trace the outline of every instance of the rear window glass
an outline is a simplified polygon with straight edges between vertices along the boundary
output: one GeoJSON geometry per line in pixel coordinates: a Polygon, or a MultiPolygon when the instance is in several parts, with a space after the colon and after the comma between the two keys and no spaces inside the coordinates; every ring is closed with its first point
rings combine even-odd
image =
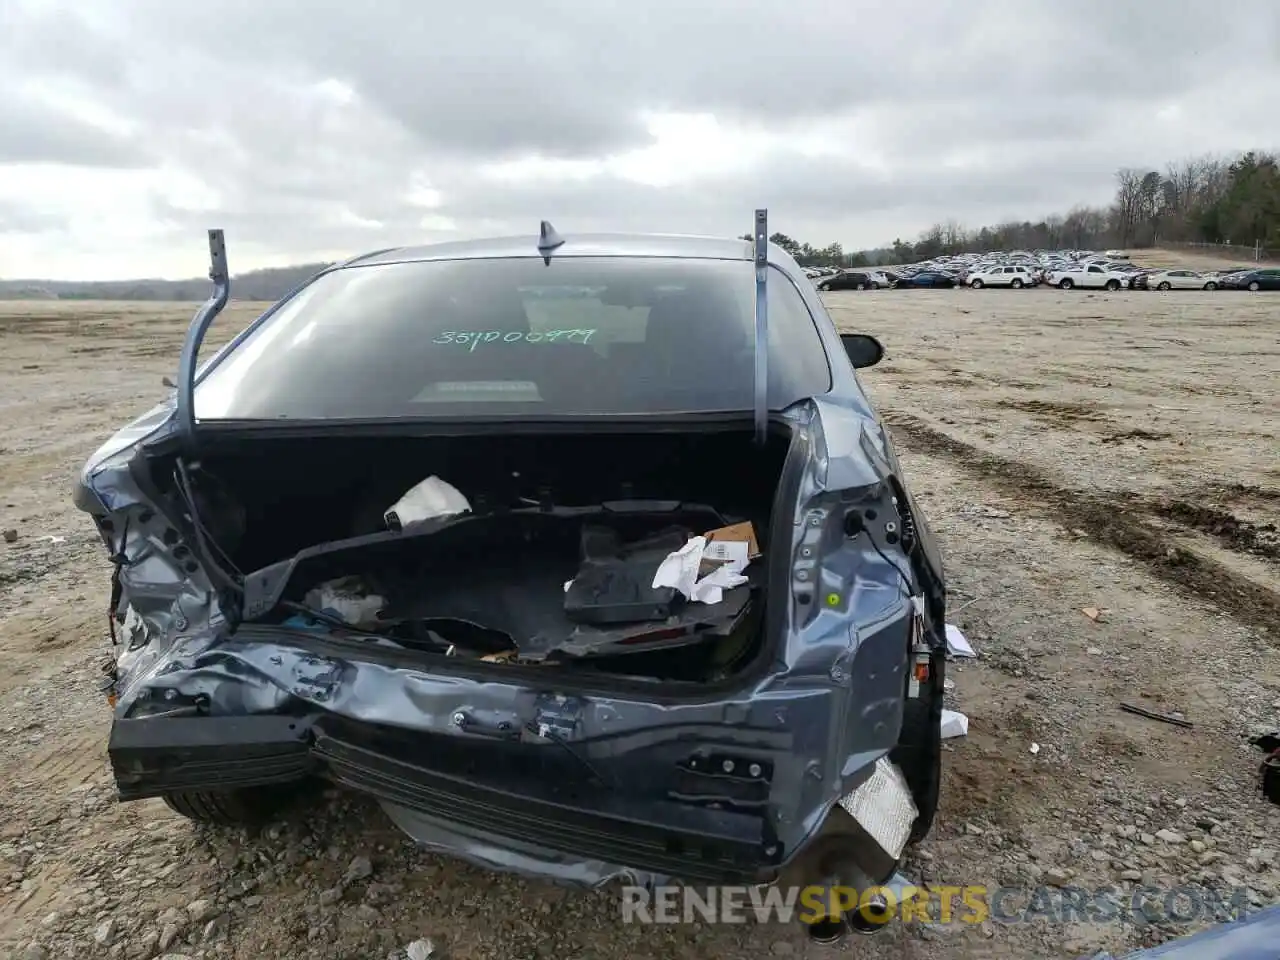
{"type": "MultiPolygon", "coordinates": [[[[195,392],[195,412],[199,419],[353,419],[505,413],[538,416],[732,411],[751,410],[754,396],[754,268],[748,261],[671,258],[561,258],[548,265],[536,258],[454,260],[355,266],[323,275],[295,295],[204,375],[195,392]]],[[[789,279],[775,267],[769,281],[769,403],[774,410],[830,389],[830,368],[812,315],[789,279]]]]}

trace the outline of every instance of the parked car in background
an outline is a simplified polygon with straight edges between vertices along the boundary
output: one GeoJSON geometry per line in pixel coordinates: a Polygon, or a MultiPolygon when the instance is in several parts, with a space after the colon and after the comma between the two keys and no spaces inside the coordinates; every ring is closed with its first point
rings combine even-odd
{"type": "Polygon", "coordinates": [[[938,271],[922,271],[909,276],[900,276],[898,282],[894,285],[894,289],[917,288],[952,288],[957,286],[957,278],[938,271]]]}
{"type": "Polygon", "coordinates": [[[1019,288],[1036,285],[1036,278],[1028,267],[1018,265],[992,267],[982,269],[967,276],[967,284],[976,290],[987,286],[1019,288]]]}
{"type": "Polygon", "coordinates": [[[825,266],[810,266],[803,269],[806,276],[812,281],[816,283],[823,278],[831,276],[838,272],[836,268],[825,266]]]}
{"type": "Polygon", "coordinates": [[[1242,271],[1238,269],[1227,269],[1223,270],[1218,270],[1202,271],[1201,276],[1207,280],[1211,280],[1220,286],[1222,285],[1222,280],[1226,277],[1242,271]]]}
{"type": "Polygon", "coordinates": [[[1148,288],[1161,291],[1176,290],[1215,290],[1219,286],[1216,279],[1208,278],[1196,272],[1187,270],[1167,270],[1153,273],[1147,276],[1147,284],[1148,288]]]}
{"type": "Polygon", "coordinates": [[[816,284],[818,290],[823,291],[846,290],[867,290],[872,288],[872,279],[867,273],[859,271],[841,270],[833,275],[819,279],[816,284]]]}
{"type": "Polygon", "coordinates": [[[1243,273],[1232,275],[1223,279],[1221,285],[1224,289],[1241,289],[1253,291],[1268,290],[1280,290],[1280,269],[1271,268],[1267,269],[1253,269],[1243,273]]]}
{"type": "Polygon", "coordinates": [[[1135,264],[1126,250],[1039,249],[1035,250],[994,250],[940,255],[896,266],[891,269],[812,267],[805,269],[815,286],[829,280],[828,289],[857,289],[859,280],[846,275],[867,276],[869,289],[908,287],[1025,287],[1042,284],[1068,289],[1076,286],[1091,289],[1124,290],[1162,289],[1159,285],[1167,280],[1169,289],[1249,289],[1254,282],[1259,290],[1275,289],[1277,267],[1257,264],[1236,266],[1222,270],[1199,271],[1135,264]]]}

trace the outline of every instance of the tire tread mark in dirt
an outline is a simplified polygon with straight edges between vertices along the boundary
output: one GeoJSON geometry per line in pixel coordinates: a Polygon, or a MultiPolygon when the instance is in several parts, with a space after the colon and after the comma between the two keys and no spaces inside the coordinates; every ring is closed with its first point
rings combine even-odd
{"type": "Polygon", "coordinates": [[[1238,483],[1231,483],[1227,484],[1220,484],[1217,488],[1221,495],[1229,499],[1252,501],[1260,503],[1280,503],[1280,489],[1266,488],[1248,484],[1238,483]]]}
{"type": "Polygon", "coordinates": [[[1075,421],[1086,421],[1095,422],[1107,420],[1104,412],[1088,404],[1072,403],[1039,399],[1004,399],[997,402],[997,406],[1009,409],[1014,409],[1056,421],[1061,421],[1069,424],[1075,421]]]}
{"type": "Polygon", "coordinates": [[[945,456],[979,477],[1002,487],[1012,496],[1039,502],[1066,526],[1084,530],[1092,540],[1144,563],[1155,576],[1195,596],[1218,604],[1241,622],[1267,633],[1280,623],[1280,594],[1213,560],[1174,545],[1134,513],[1123,497],[1106,499],[1063,488],[1024,463],[987,452],[940,431],[913,415],[885,410],[884,418],[891,432],[920,452],[945,456]]]}
{"type": "Polygon", "coordinates": [[[1280,561],[1280,538],[1275,536],[1276,529],[1273,523],[1259,526],[1238,518],[1231,513],[1218,507],[1197,505],[1181,500],[1177,500],[1153,505],[1153,513],[1177,523],[1199,530],[1215,538],[1230,549],[1280,561]]]}
{"type": "Polygon", "coordinates": [[[26,772],[33,775],[42,783],[64,783],[83,784],[106,770],[105,749],[106,736],[104,731],[94,728],[78,733],[70,739],[51,742],[43,745],[26,772]]]}

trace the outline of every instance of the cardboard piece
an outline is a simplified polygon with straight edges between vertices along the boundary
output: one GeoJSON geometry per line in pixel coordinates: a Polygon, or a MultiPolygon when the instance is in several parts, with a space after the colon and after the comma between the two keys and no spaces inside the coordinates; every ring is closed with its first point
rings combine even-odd
{"type": "Polygon", "coordinates": [[[750,521],[745,521],[740,523],[734,524],[706,532],[704,536],[708,543],[712,543],[720,541],[742,541],[748,544],[747,560],[754,560],[760,556],[760,551],[754,528],[750,521]]]}
{"type": "Polygon", "coordinates": [[[705,576],[724,566],[729,565],[741,570],[760,555],[759,547],[753,525],[747,521],[708,531],[703,535],[705,545],[699,569],[699,576],[705,576]]]}

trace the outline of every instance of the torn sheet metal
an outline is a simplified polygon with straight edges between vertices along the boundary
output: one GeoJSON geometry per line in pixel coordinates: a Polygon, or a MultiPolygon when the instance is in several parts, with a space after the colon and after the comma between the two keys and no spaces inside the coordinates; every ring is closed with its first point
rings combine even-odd
{"type": "Polygon", "coordinates": [[[853,792],[840,799],[840,804],[867,832],[895,862],[900,860],[914,823],[919,813],[905,779],[897,765],[882,756],[876,763],[871,776],[853,792]]]}
{"type": "Polygon", "coordinates": [[[535,879],[546,879],[583,887],[598,888],[615,881],[628,885],[652,888],[668,882],[671,878],[597,860],[574,858],[535,844],[506,840],[501,847],[487,838],[457,830],[444,822],[413,809],[383,801],[379,804],[395,825],[426,850],[459,857],[481,868],[507,872],[535,879]]]}

